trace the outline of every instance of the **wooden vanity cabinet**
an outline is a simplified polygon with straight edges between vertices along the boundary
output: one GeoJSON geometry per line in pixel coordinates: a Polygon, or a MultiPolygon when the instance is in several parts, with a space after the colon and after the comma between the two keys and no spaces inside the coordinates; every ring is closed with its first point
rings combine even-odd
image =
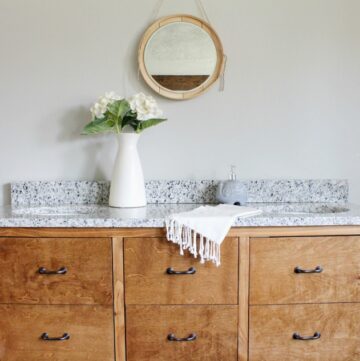
{"type": "Polygon", "coordinates": [[[360,303],[329,303],[325,304],[276,305],[258,306],[250,306],[250,361],[277,361],[281,360],[292,361],[355,361],[360,360],[360,303]],[[294,334],[301,338],[306,337],[311,340],[294,339],[294,334]]]}
{"type": "Polygon", "coordinates": [[[132,305],[126,307],[126,317],[127,361],[146,361],[150,360],[163,361],[182,361],[186,360],[197,361],[214,361],[219,360],[238,361],[237,342],[238,315],[237,306],[231,305],[200,305],[182,306],[146,305],[138,306],[132,305]]]}
{"type": "Polygon", "coordinates": [[[221,251],[222,266],[218,267],[211,262],[203,264],[186,252],[184,256],[180,255],[178,246],[164,238],[125,238],[124,244],[125,292],[125,304],[144,305],[148,304],[157,305],[200,304],[221,305],[228,304],[236,305],[238,301],[238,238],[227,238],[224,242],[221,251]]]}
{"type": "Polygon", "coordinates": [[[53,361],[245,361],[360,361],[360,227],[345,227],[233,228],[222,245],[222,265],[218,268],[210,263],[202,264],[187,253],[180,257],[178,247],[166,241],[164,229],[0,229],[0,361],[38,361],[47,359],[53,361]]]}
{"type": "Polygon", "coordinates": [[[260,304],[286,304],[344,302],[360,302],[360,237],[354,236],[329,236],[327,237],[304,237],[262,238],[252,239],[250,243],[251,254],[250,273],[250,301],[251,305],[260,304]]]}
{"type": "Polygon", "coordinates": [[[114,332],[112,242],[111,238],[73,237],[2,237],[0,241],[0,361],[38,361],[42,360],[61,361],[114,361],[114,332]]]}
{"type": "Polygon", "coordinates": [[[286,361],[347,361],[360,360],[360,236],[349,236],[258,238],[250,240],[250,312],[249,335],[249,361],[277,361],[283,359],[286,354],[286,361]]]}
{"type": "Polygon", "coordinates": [[[217,267],[211,263],[202,264],[187,252],[182,257],[179,253],[179,247],[162,238],[124,238],[124,265],[127,355],[127,361],[165,361],[169,360],[178,361],[188,360],[199,361],[215,361],[219,360],[238,361],[238,238],[228,238],[224,241],[222,249],[222,267],[217,267]]]}
{"type": "Polygon", "coordinates": [[[114,361],[114,331],[112,326],[113,322],[113,311],[112,306],[94,305],[0,305],[0,361],[40,361],[44,360],[69,361],[114,361]],[[43,338],[63,338],[63,341],[47,341],[43,338]]]}
{"type": "Polygon", "coordinates": [[[96,304],[113,305],[112,268],[112,256],[111,239],[97,238],[0,238],[0,304],[96,304]]]}

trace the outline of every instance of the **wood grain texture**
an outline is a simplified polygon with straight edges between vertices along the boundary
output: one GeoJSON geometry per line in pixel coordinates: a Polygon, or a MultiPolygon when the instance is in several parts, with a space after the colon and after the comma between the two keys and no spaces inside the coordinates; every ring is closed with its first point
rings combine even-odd
{"type": "Polygon", "coordinates": [[[114,361],[114,338],[113,333],[112,306],[41,306],[16,305],[0,305],[0,361],[38,361],[42,360],[61,361],[114,361]],[[59,337],[66,332],[70,334],[70,340],[61,342],[46,342],[39,338],[46,331],[50,337],[59,337]]]}
{"type": "Polygon", "coordinates": [[[250,248],[249,243],[250,241],[248,237],[242,237],[239,241],[239,300],[238,315],[239,319],[238,342],[238,361],[248,361],[248,345],[249,337],[248,333],[249,311],[249,303],[248,305],[249,297],[249,252],[250,248]]]}
{"type": "Polygon", "coordinates": [[[353,361],[360,360],[360,304],[322,304],[318,305],[263,306],[250,306],[250,361],[278,361],[282,360],[291,361],[353,361]],[[321,332],[321,339],[312,341],[303,341],[293,340],[292,336],[295,331],[304,336],[309,336],[317,332],[321,332]]]}
{"type": "Polygon", "coordinates": [[[209,77],[209,75],[156,75],[152,74],[152,76],[156,82],[163,87],[170,90],[177,91],[185,91],[192,90],[202,85],[209,77]]]}
{"type": "Polygon", "coordinates": [[[112,260],[111,239],[71,238],[36,239],[20,238],[0,238],[0,303],[41,304],[113,304],[112,281],[112,260]],[[62,267],[66,267],[68,271],[65,275],[41,275],[38,271],[41,266],[51,270],[56,270],[62,267]]]}
{"type": "Polygon", "coordinates": [[[237,361],[237,306],[127,306],[126,316],[127,322],[127,361],[188,361],[237,361]],[[191,342],[172,342],[167,340],[167,335],[172,332],[178,337],[187,337],[192,333],[196,333],[197,339],[191,342]]]}
{"type": "MultiPolygon", "coordinates": [[[[165,228],[70,228],[64,227],[62,228],[0,228],[0,237],[56,237],[60,238],[73,237],[83,237],[85,238],[98,237],[165,237],[166,233],[165,228]]],[[[228,237],[284,237],[307,236],[360,235],[360,226],[314,226],[310,227],[234,227],[228,232],[228,237]]]]}
{"type": "Polygon", "coordinates": [[[184,256],[179,255],[179,247],[163,238],[146,239],[142,238],[126,238],[124,251],[125,269],[125,296],[126,304],[238,304],[238,241],[235,237],[225,239],[221,248],[221,266],[217,267],[211,262],[203,264],[188,253],[184,256]],[[196,273],[192,275],[167,275],[166,270],[170,267],[178,271],[188,270],[191,266],[196,269],[196,273]]]}
{"type": "Polygon", "coordinates": [[[43,237],[55,237],[59,238],[80,237],[88,238],[105,237],[164,237],[166,234],[165,228],[69,228],[65,227],[63,228],[0,228],[0,237],[28,237],[32,238],[43,237]]]}
{"type": "Polygon", "coordinates": [[[112,242],[113,246],[113,268],[114,290],[114,314],[115,336],[115,349],[116,361],[125,361],[126,359],[125,325],[124,291],[124,271],[123,248],[123,238],[113,238],[112,242]]]}
{"type": "Polygon", "coordinates": [[[250,304],[276,304],[334,302],[360,302],[360,237],[352,236],[345,237],[315,237],[293,238],[251,239],[250,304]],[[323,268],[323,272],[319,274],[296,274],[293,269],[298,266],[305,269],[312,269],[319,265],[323,268]]]}

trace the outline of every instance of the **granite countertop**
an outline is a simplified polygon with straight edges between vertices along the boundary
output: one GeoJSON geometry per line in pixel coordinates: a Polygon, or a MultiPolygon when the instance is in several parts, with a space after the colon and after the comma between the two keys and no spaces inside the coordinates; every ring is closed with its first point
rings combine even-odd
{"type": "MultiPolygon", "coordinates": [[[[117,209],[102,205],[84,205],[50,206],[13,208],[9,206],[0,208],[0,227],[73,227],[77,228],[96,227],[112,228],[117,227],[164,227],[164,218],[173,213],[188,211],[200,206],[200,204],[150,204],[146,207],[130,209],[117,209]]],[[[235,227],[258,227],[281,226],[313,226],[336,225],[360,225],[360,207],[352,204],[314,203],[290,203],[286,204],[272,203],[254,203],[247,205],[263,210],[261,215],[237,219],[233,225],[235,227]]]]}
{"type": "MultiPolygon", "coordinates": [[[[146,183],[148,206],[143,208],[125,209],[110,208],[106,205],[109,192],[109,182],[79,181],[45,182],[23,182],[11,184],[11,206],[0,207],[0,227],[72,227],[76,228],[97,227],[101,228],[128,227],[163,227],[165,218],[173,213],[188,211],[204,204],[214,204],[217,181],[210,180],[196,181],[150,181],[146,183]]],[[[360,225],[360,206],[348,204],[348,184],[346,180],[252,180],[244,182],[248,190],[249,198],[248,206],[263,210],[261,215],[237,219],[233,225],[235,227],[304,226],[347,225],[360,225]]]]}

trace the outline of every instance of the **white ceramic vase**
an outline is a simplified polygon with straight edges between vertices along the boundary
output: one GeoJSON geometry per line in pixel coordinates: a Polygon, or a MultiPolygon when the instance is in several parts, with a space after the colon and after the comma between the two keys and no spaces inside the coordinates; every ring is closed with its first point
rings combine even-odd
{"type": "Polygon", "coordinates": [[[146,206],[146,199],[144,178],[141,164],[137,148],[137,145],[140,135],[135,133],[121,133],[117,135],[118,139],[118,153],[116,158],[111,182],[109,204],[111,207],[124,208],[142,207],[146,206]]]}

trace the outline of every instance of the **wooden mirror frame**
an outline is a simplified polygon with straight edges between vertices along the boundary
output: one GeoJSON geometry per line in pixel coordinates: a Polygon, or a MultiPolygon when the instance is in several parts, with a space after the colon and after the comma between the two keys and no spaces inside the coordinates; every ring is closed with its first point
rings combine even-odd
{"type": "Polygon", "coordinates": [[[146,83],[157,93],[167,98],[177,100],[182,100],[191,99],[202,94],[210,88],[218,79],[223,72],[224,64],[224,56],[223,47],[220,38],[212,27],[202,19],[189,15],[174,15],[161,18],[152,24],[145,32],[140,42],[138,54],[139,69],[146,83]],[[198,26],[208,33],[212,40],[216,49],[217,57],[217,61],[215,69],[212,75],[201,85],[189,91],[174,91],[164,87],[154,80],[147,70],[145,64],[145,50],[149,40],[156,31],[165,26],[175,22],[181,22],[190,23],[198,26]]]}

